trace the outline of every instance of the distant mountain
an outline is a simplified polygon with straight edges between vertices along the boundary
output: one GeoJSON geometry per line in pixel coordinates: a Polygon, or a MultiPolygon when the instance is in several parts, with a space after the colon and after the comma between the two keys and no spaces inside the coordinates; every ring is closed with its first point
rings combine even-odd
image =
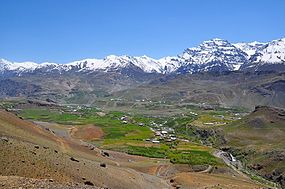
{"type": "Polygon", "coordinates": [[[242,64],[248,63],[247,54],[227,41],[220,39],[212,39],[214,40],[205,41],[197,47],[191,48],[186,49],[179,57],[181,58],[182,64],[177,70],[178,73],[194,73],[203,71],[231,71],[238,70],[242,64]]]}
{"type": "Polygon", "coordinates": [[[273,40],[272,42],[267,43],[262,46],[258,47],[256,51],[249,58],[249,59],[248,63],[243,65],[241,68],[243,70],[264,71],[272,70],[277,71],[285,70],[285,38],[277,40],[273,40]]]}
{"type": "Polygon", "coordinates": [[[112,55],[108,56],[103,59],[86,59],[72,62],[67,64],[45,63],[38,64],[33,62],[24,62],[20,63],[12,62],[2,59],[0,61],[0,72],[2,76],[18,75],[34,73],[38,72],[47,74],[52,73],[77,72],[88,73],[97,71],[106,72],[117,72],[126,74],[137,73],[154,73],[165,74],[174,73],[178,74],[204,72],[211,71],[217,72],[241,70],[252,71],[258,71],[285,70],[285,38],[265,43],[256,42],[246,43],[240,43],[232,44],[226,40],[220,39],[214,39],[205,41],[198,46],[186,49],[182,54],[172,57],[164,57],[158,60],[145,56],[136,57],[130,56],[118,56],[112,55]]]}
{"type": "Polygon", "coordinates": [[[274,40],[266,44],[258,51],[251,57],[251,62],[256,63],[272,63],[270,64],[279,63],[285,63],[285,38],[277,40],[274,40]]]}

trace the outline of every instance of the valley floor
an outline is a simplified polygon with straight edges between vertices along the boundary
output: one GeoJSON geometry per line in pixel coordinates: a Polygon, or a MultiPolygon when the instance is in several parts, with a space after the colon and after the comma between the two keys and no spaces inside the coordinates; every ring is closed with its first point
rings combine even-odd
{"type": "MultiPolygon", "coordinates": [[[[164,144],[154,144],[144,140],[154,134],[146,127],[140,127],[130,124],[123,126],[118,125],[118,121],[112,117],[119,113],[113,113],[110,118],[100,111],[97,116],[75,119],[79,121],[86,121],[90,120],[99,124],[91,124],[87,122],[75,124],[68,124],[73,118],[71,114],[64,115],[67,119],[63,124],[40,120],[29,120],[4,110],[0,110],[0,188],[113,188],[120,189],[139,188],[143,189],[192,188],[226,188],[243,188],[248,189],[253,188],[260,189],[266,187],[233,170],[212,155],[215,149],[190,142],[174,141],[175,147],[164,144]],[[110,126],[113,130],[108,130],[110,126]]],[[[43,112],[42,116],[56,116],[56,114],[43,112]]],[[[37,115],[29,112],[26,116],[37,115]]]]}

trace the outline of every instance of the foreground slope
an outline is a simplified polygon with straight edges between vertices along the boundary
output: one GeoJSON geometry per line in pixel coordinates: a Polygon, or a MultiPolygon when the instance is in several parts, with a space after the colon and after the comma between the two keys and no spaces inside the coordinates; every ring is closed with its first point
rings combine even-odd
{"type": "Polygon", "coordinates": [[[119,167],[112,160],[99,156],[97,151],[91,151],[61,137],[55,136],[51,133],[38,127],[32,123],[19,119],[14,115],[1,110],[0,113],[0,127],[1,139],[0,143],[1,147],[0,160],[0,175],[15,175],[24,177],[41,179],[46,178],[52,179],[56,182],[63,183],[79,183],[98,186],[100,187],[117,188],[169,188],[168,184],[163,180],[157,177],[138,172],[132,169],[119,167]],[[106,163],[108,167],[100,166],[100,163],[106,163]]]}

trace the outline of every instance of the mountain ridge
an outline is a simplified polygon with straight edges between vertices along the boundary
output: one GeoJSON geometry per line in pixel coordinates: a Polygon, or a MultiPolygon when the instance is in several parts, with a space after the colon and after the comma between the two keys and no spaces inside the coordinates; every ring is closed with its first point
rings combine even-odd
{"type": "Polygon", "coordinates": [[[223,39],[216,38],[202,42],[199,46],[185,49],[180,55],[174,56],[163,57],[159,59],[154,59],[145,55],[141,56],[133,56],[121,55],[123,56],[110,55],[102,59],[91,58],[75,61],[65,64],[44,62],[39,64],[34,62],[11,62],[4,59],[0,59],[0,73],[5,74],[3,73],[11,72],[17,75],[21,75],[23,73],[29,73],[38,71],[38,70],[47,72],[56,71],[60,73],[70,71],[83,72],[104,71],[102,72],[119,71],[131,67],[135,67],[142,72],[149,73],[155,73],[164,74],[175,73],[179,74],[188,73],[192,73],[212,71],[224,71],[251,70],[258,71],[260,66],[261,67],[267,66],[267,70],[270,70],[267,65],[281,65],[285,71],[285,38],[281,38],[267,43],[256,42],[244,43],[232,43],[223,39]]]}

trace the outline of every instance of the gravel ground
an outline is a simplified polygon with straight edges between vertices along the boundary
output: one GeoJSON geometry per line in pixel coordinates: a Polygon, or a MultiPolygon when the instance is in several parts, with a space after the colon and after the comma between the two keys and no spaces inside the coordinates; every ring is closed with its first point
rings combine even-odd
{"type": "Polygon", "coordinates": [[[63,184],[56,183],[51,179],[36,179],[28,178],[13,176],[0,176],[0,188],[7,189],[42,189],[40,188],[49,189],[100,189],[98,188],[93,186],[83,185],[75,183],[71,183],[63,184]]]}

